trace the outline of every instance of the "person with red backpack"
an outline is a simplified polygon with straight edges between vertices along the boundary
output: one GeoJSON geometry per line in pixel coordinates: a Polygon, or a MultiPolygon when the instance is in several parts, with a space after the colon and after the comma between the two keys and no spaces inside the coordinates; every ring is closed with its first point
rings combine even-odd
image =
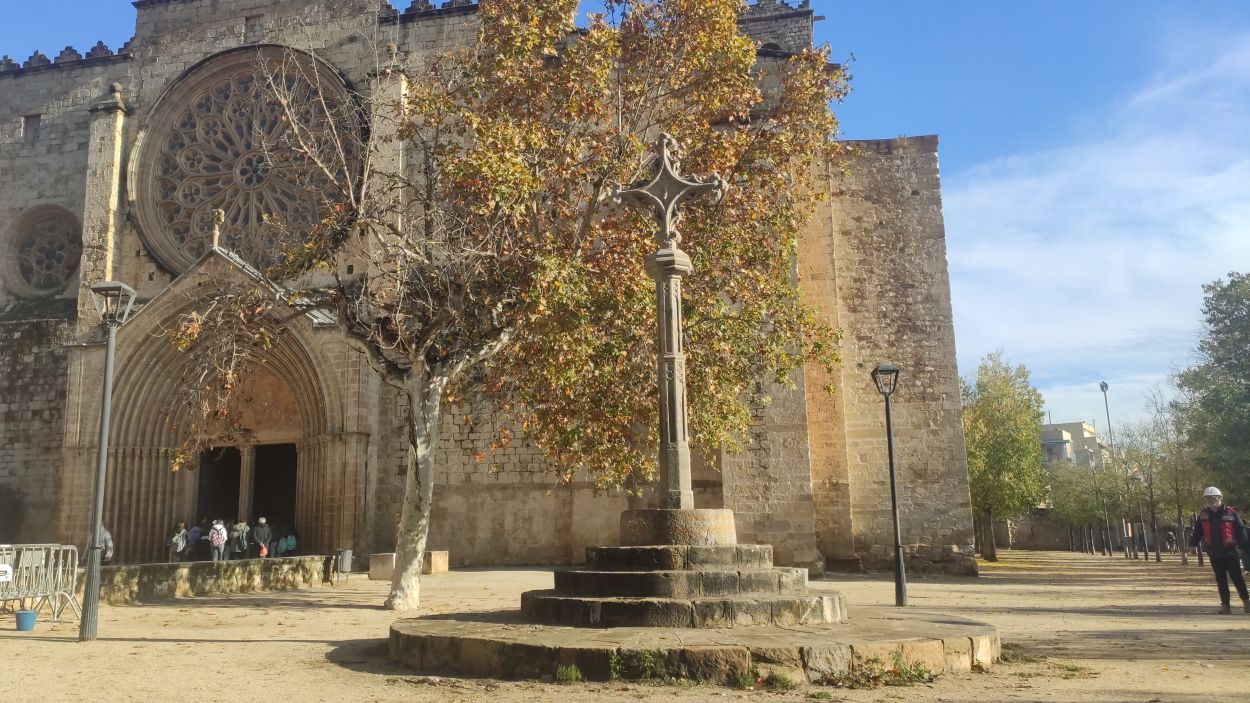
{"type": "Polygon", "coordinates": [[[1231,614],[1229,580],[1233,582],[1243,603],[1243,611],[1250,614],[1250,597],[1242,572],[1238,547],[1246,547],[1246,525],[1233,506],[1224,505],[1222,493],[1215,487],[1209,487],[1203,492],[1206,506],[1198,516],[1193,528],[1193,534],[1189,546],[1192,554],[1201,543],[1208,556],[1217,580],[1217,586],[1221,600],[1220,614],[1231,614]]]}

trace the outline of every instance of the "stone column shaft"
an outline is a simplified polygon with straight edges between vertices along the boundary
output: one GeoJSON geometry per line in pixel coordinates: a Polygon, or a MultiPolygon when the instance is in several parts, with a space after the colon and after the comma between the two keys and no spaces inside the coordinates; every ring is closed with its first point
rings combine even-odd
{"type": "Polygon", "coordinates": [[[251,514],[254,503],[254,483],[256,456],[256,446],[251,444],[240,447],[240,456],[239,513],[238,517],[249,520],[252,518],[251,514]]]}
{"type": "Polygon", "coordinates": [[[661,249],[646,260],[648,274],[656,281],[657,301],[657,384],[660,398],[659,423],[659,468],[663,493],[660,507],[668,509],[694,509],[694,500],[692,486],[686,394],[686,358],[683,345],[681,299],[682,279],[694,270],[689,257],[674,244],[671,248],[661,249]]]}
{"type": "Polygon", "coordinates": [[[122,205],[122,186],[125,157],[125,129],[128,110],[122,99],[120,86],[114,84],[109,97],[91,108],[86,185],[83,212],[83,251],[80,277],[82,282],[79,297],[79,323],[94,327],[99,321],[88,286],[98,281],[119,279],[120,245],[124,223],[124,209],[122,205]]]}

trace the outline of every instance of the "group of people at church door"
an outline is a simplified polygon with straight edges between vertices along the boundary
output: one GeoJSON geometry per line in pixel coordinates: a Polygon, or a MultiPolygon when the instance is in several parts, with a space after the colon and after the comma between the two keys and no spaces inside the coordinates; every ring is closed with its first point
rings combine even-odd
{"type": "Polygon", "coordinates": [[[233,559],[269,558],[292,554],[297,548],[297,539],[294,530],[287,530],[279,525],[269,525],[266,517],[259,517],[255,527],[250,527],[244,518],[228,524],[223,519],[205,519],[188,529],[185,522],[178,521],[166,540],[170,562],[193,561],[225,561],[233,559]]]}

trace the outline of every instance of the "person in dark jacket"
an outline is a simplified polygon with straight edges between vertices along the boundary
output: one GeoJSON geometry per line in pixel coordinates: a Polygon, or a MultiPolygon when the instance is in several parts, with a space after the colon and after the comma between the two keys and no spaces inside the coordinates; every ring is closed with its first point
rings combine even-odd
{"type": "Polygon", "coordinates": [[[252,531],[252,540],[256,546],[258,556],[264,558],[273,556],[274,544],[273,536],[271,527],[267,524],[267,520],[264,516],[258,518],[257,524],[252,531]],[[265,553],[261,555],[260,551],[263,546],[265,553]]]}
{"type": "Polygon", "coordinates": [[[1238,546],[1246,547],[1246,526],[1240,515],[1230,506],[1224,505],[1222,493],[1215,487],[1208,487],[1204,494],[1206,506],[1198,516],[1193,528],[1193,534],[1189,545],[1192,554],[1200,544],[1205,549],[1214,572],[1221,601],[1220,614],[1231,614],[1229,579],[1233,582],[1243,603],[1243,611],[1250,614],[1250,598],[1242,571],[1238,546]]]}

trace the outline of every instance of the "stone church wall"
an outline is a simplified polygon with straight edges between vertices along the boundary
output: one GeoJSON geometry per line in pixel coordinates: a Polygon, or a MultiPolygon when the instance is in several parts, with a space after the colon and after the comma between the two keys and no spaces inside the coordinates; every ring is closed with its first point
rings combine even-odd
{"type": "Polygon", "coordinates": [[[817,221],[829,223],[828,234],[805,245],[810,254],[801,258],[802,286],[826,307],[830,321],[847,332],[842,345],[843,366],[832,381],[838,389],[834,398],[809,393],[808,405],[819,424],[813,430],[813,482],[817,485],[818,533],[823,552],[834,559],[856,556],[868,566],[888,560],[893,541],[883,402],[869,375],[874,366],[891,360],[903,368],[894,406],[896,460],[903,539],[922,563],[951,561],[953,570],[971,570],[971,518],[938,167],[936,136],[847,143],[848,162],[844,173],[830,180],[830,205],[817,213],[817,221]]]}
{"type": "MultiPolygon", "coordinates": [[[[587,546],[616,544],[619,538],[619,516],[624,509],[654,503],[654,496],[631,497],[620,491],[599,491],[585,475],[568,484],[559,482],[560,466],[520,433],[510,447],[490,451],[498,415],[482,402],[449,408],[445,414],[436,462],[435,491],[429,548],[449,551],[453,565],[508,564],[518,565],[583,563],[587,546]]],[[[389,428],[379,441],[377,486],[372,503],[376,551],[392,551],[401,502],[408,449],[405,425],[406,401],[397,390],[382,388],[379,405],[379,426],[389,428]]],[[[720,474],[700,459],[694,459],[696,503],[699,507],[722,507],[720,474]]]]}
{"type": "MultiPolygon", "coordinates": [[[[124,72],[124,57],[105,57],[98,59],[42,64],[27,61],[29,68],[0,67],[0,182],[0,257],[9,256],[17,225],[23,214],[41,206],[54,206],[65,210],[82,222],[90,115],[87,108],[107,92],[108,85],[124,72]]],[[[14,281],[0,281],[0,305],[15,299],[14,281]]],[[[76,286],[70,284],[67,295],[72,297],[76,294],[76,286]]]]}
{"type": "Polygon", "coordinates": [[[0,311],[0,543],[54,542],[57,538],[57,515],[63,416],[67,398],[67,355],[63,344],[73,311],[73,302],[58,300],[16,305],[0,311]]]}
{"type": "MultiPolygon", "coordinates": [[[[837,327],[847,330],[843,369],[829,379],[810,369],[796,376],[797,390],[773,392],[773,403],[759,411],[746,453],[695,461],[696,505],[736,509],[741,540],[774,543],[778,562],[820,568],[822,558],[873,561],[891,541],[880,400],[866,374],[874,364],[890,359],[904,367],[897,425],[906,540],[922,549],[971,544],[970,521],[934,138],[855,143],[847,175],[827,182],[834,200],[817,212],[798,265],[802,283],[837,327]],[[819,391],[828,382],[839,388],[831,398],[819,391]]],[[[474,8],[457,2],[438,10],[382,11],[375,0],[139,0],[136,36],[118,55],[101,46],[84,56],[68,50],[54,60],[36,57],[22,67],[0,59],[0,246],[12,240],[13,224],[32,207],[58,206],[87,224],[83,278],[101,276],[104,251],[113,257],[111,276],[132,285],[144,300],[158,299],[177,276],[150,255],[134,223],[126,172],[159,100],[189,70],[216,54],[247,45],[280,44],[315,52],[364,95],[371,90],[377,65],[394,49],[415,67],[433,52],[470,40],[474,8]],[[117,82],[126,111],[89,111],[108,96],[117,82]]],[[[621,509],[654,505],[654,497],[597,492],[585,479],[559,486],[557,467],[525,440],[490,455],[490,408],[448,409],[440,442],[430,548],[449,550],[454,564],[578,564],[587,545],[615,543],[621,509]]],[[[29,516],[60,509],[63,534],[81,534],[94,451],[90,429],[99,391],[99,351],[52,344],[72,324],[77,286],[70,281],[56,314],[40,313],[33,303],[5,310],[15,296],[12,287],[0,286],[0,464],[0,485],[20,485],[22,501],[31,505],[23,537],[42,539],[56,520],[29,516]]],[[[408,450],[400,395],[377,380],[330,329],[307,333],[311,374],[325,382],[326,421],[299,438],[302,466],[316,472],[299,494],[303,514],[318,516],[307,543],[321,548],[392,549],[408,450]]],[[[742,24],[758,41],[796,52],[811,45],[813,16],[808,2],[760,0],[742,24]]],[[[160,479],[163,439],[122,449],[142,456],[142,471],[113,492],[112,511],[127,509],[149,491],[167,491],[157,525],[191,502],[190,479],[160,479]]],[[[137,554],[160,553],[158,529],[125,547],[137,554]]],[[[300,388],[321,387],[303,378],[300,388]]]]}

